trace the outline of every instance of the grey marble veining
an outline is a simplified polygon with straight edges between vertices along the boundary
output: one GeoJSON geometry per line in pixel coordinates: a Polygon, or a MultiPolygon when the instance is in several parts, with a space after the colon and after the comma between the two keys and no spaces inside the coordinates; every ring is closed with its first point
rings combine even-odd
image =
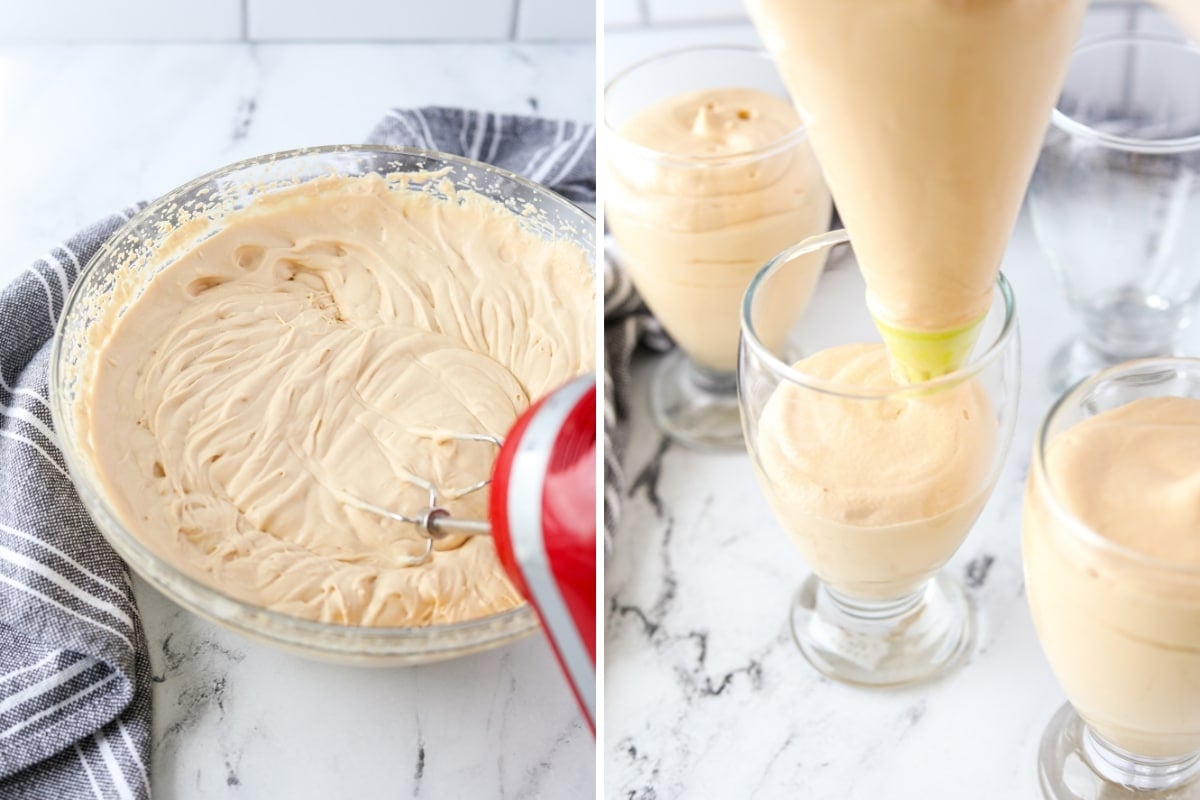
{"type": "Polygon", "coordinates": [[[135,589],[148,634],[155,685],[153,780],[157,797],[415,797],[475,796],[504,798],[589,796],[594,779],[592,736],[576,710],[545,642],[533,637],[502,649],[454,661],[414,668],[355,668],[306,660],[255,643],[189,614],[139,580],[135,589]]]}

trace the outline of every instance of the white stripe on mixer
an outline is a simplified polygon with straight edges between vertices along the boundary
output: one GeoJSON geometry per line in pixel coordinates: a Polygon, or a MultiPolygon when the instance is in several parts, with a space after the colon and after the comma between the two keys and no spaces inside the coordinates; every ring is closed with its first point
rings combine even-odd
{"type": "Polygon", "coordinates": [[[572,618],[553,575],[545,545],[542,518],[544,483],[553,445],[565,419],[592,383],[589,377],[583,375],[547,399],[524,431],[510,470],[507,504],[511,542],[517,562],[563,663],[593,725],[595,721],[595,668],[576,625],[572,618]]]}

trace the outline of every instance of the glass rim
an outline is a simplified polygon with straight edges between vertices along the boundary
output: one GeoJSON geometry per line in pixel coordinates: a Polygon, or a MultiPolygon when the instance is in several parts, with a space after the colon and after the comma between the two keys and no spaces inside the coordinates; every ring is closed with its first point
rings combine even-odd
{"type": "Polygon", "coordinates": [[[1119,374],[1134,372],[1149,368],[1166,368],[1183,364],[1195,367],[1200,375],[1200,357],[1163,356],[1130,360],[1106,368],[1080,381],[1056,399],[1044,416],[1035,435],[1033,455],[1035,472],[1044,489],[1044,500],[1051,513],[1057,518],[1077,541],[1089,548],[1156,570],[1188,577],[1200,576],[1200,564],[1188,565],[1149,555],[1110,539],[1082,521],[1060,502],[1046,468],[1045,456],[1049,443],[1047,439],[1051,424],[1069,401],[1078,399],[1105,380],[1119,374]]]}
{"type": "MultiPolygon", "coordinates": [[[[449,635],[488,631],[503,622],[510,626],[496,636],[480,640],[471,646],[499,644],[534,631],[540,626],[528,601],[502,612],[449,623],[401,626],[352,625],[296,616],[242,600],[194,577],[165,559],[135,535],[91,473],[91,464],[79,448],[64,439],[60,448],[73,485],[91,518],[99,514],[96,526],[118,555],[174,602],[246,634],[269,639],[275,646],[296,647],[326,655],[373,658],[454,655],[459,648],[452,641],[440,646],[439,640],[449,635]],[[397,650],[388,645],[409,645],[423,642],[421,651],[397,650]],[[344,641],[353,636],[356,644],[370,645],[367,650],[356,650],[344,641]]],[[[178,197],[235,172],[289,160],[332,155],[376,155],[428,159],[433,170],[440,164],[489,173],[532,190],[587,223],[595,223],[592,214],[548,188],[502,168],[464,157],[421,148],[367,144],[341,144],[289,149],[244,159],[209,171],[173,189],[149,203],[123,223],[80,270],[55,325],[49,365],[49,395],[51,415],[56,433],[73,409],[58,388],[69,312],[74,309],[89,275],[110,257],[116,245],[173,203],[178,197]]],[[[583,232],[594,232],[594,224],[584,224],[583,232]]]]}
{"type": "MultiPolygon", "coordinates": [[[[609,148],[614,144],[632,154],[644,159],[679,167],[688,167],[700,169],[749,163],[784,151],[809,138],[807,126],[801,121],[799,125],[768,144],[743,152],[711,156],[680,156],[632,142],[624,138],[609,121],[608,102],[611,90],[638,70],[660,61],[696,53],[733,53],[744,56],[754,56],[774,66],[771,56],[764,48],[752,45],[728,44],[703,44],[682,47],[660,52],[640,59],[625,67],[604,84],[602,95],[602,124],[609,140],[609,148]]],[[[792,104],[791,97],[786,97],[787,103],[792,104]]]]}
{"type": "MultiPolygon", "coordinates": [[[[1190,136],[1160,139],[1149,139],[1106,133],[1077,120],[1059,109],[1057,101],[1051,115],[1051,125],[1064,132],[1111,149],[1141,154],[1174,154],[1200,149],[1200,134],[1190,136]]],[[[1088,36],[1074,50],[1071,57],[1072,63],[1079,56],[1115,44],[1147,44],[1162,45],[1191,52],[1195,56],[1200,57],[1200,47],[1186,39],[1169,35],[1144,32],[1128,32],[1088,36]]]]}
{"type": "Polygon", "coordinates": [[[1015,297],[1007,278],[999,272],[995,285],[1004,300],[1004,319],[1000,332],[984,351],[954,372],[929,380],[888,389],[869,390],[860,386],[821,379],[800,371],[783,361],[763,343],[756,332],[752,317],[752,305],[759,289],[766,280],[795,258],[852,242],[846,229],[842,228],[807,238],[772,257],[752,278],[743,297],[741,311],[741,342],[769,367],[778,376],[790,382],[824,394],[854,400],[878,400],[908,398],[951,387],[975,376],[992,364],[1006,349],[1016,330],[1015,297]]]}

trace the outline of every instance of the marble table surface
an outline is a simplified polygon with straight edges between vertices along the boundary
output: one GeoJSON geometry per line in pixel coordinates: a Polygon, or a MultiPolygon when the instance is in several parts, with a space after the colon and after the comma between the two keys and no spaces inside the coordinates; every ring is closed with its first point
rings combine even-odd
{"type": "MultiPolygon", "coordinates": [[[[242,158],[291,147],[361,141],[390,107],[438,104],[586,119],[594,117],[594,47],[550,45],[228,45],[0,46],[0,282],[8,282],[58,240],[135,200],[151,199],[199,174],[242,158]]],[[[358,669],[314,663],[270,649],[201,620],[138,581],[134,587],[149,639],[154,680],[153,788],[155,799],[388,797],[569,798],[592,796],[595,777],[594,740],[576,709],[547,644],[539,637],[464,659],[416,669],[358,669]]]]}
{"type": "MultiPolygon", "coordinates": [[[[841,800],[916,800],[969,797],[975,800],[1037,798],[1035,756],[1043,727],[1065,699],[1040,651],[1026,604],[1020,558],[1020,505],[1035,430],[1053,398],[1045,380],[1051,355],[1076,327],[1023,213],[1002,265],[1014,288],[1021,331],[1022,383],[1014,439],[998,484],[975,527],[947,569],[966,584],[979,626],[974,652],[965,666],[933,683],[905,689],[875,690],[843,686],[816,673],[793,643],[786,619],[791,597],[808,570],[765,504],[747,455],[705,455],[669,443],[649,420],[646,388],[653,362],[645,357],[635,366],[635,397],[622,519],[606,569],[605,658],[606,733],[603,756],[607,797],[641,800],[683,797],[834,798],[841,800]]],[[[1185,338],[1186,352],[1200,355],[1200,333],[1194,327],[1185,338]]]]}

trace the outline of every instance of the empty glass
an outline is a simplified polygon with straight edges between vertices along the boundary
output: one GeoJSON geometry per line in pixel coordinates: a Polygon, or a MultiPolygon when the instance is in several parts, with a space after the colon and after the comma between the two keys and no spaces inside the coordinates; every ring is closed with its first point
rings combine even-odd
{"type": "Polygon", "coordinates": [[[969,652],[973,629],[969,602],[960,584],[940,570],[963,542],[991,492],[1010,443],[1018,394],[1019,352],[1012,292],[1000,276],[975,349],[961,370],[924,383],[899,385],[892,379],[887,353],[867,310],[863,281],[845,230],[809,238],[775,257],[754,278],[744,298],[738,382],[745,440],[760,483],[776,516],[814,573],[800,587],[791,610],[791,630],[802,652],[818,670],[841,681],[871,685],[903,684],[932,677],[956,665],[969,652]],[[801,313],[789,301],[791,281],[828,255],[828,265],[817,284],[808,311],[801,313]]]}
{"type": "MultiPolygon", "coordinates": [[[[1042,648],[1070,702],[1062,707],[1048,725],[1040,745],[1038,771],[1044,795],[1055,800],[1149,800],[1153,798],[1194,798],[1200,795],[1200,570],[1192,560],[1172,561],[1142,553],[1101,535],[1069,510],[1066,498],[1083,495],[1047,471],[1047,449],[1056,436],[1092,417],[1139,399],[1171,396],[1200,398],[1200,359],[1160,358],[1134,361],[1104,370],[1075,387],[1049,410],[1036,437],[1023,510],[1022,537],[1027,596],[1042,648]]],[[[1120,533],[1154,538],[1156,501],[1134,496],[1128,502],[1143,502],[1137,530],[1120,533]]],[[[1158,459],[1150,458],[1145,470],[1173,478],[1172,490],[1188,479],[1158,459]]]]}
{"type": "Polygon", "coordinates": [[[1057,392],[1103,367],[1126,359],[1173,353],[1181,330],[1192,320],[1200,293],[1200,51],[1192,44],[1148,34],[1123,34],[1086,41],[1075,53],[1028,193],[1034,231],[1084,328],[1078,338],[1061,347],[1050,364],[1050,382],[1057,392]]]}

